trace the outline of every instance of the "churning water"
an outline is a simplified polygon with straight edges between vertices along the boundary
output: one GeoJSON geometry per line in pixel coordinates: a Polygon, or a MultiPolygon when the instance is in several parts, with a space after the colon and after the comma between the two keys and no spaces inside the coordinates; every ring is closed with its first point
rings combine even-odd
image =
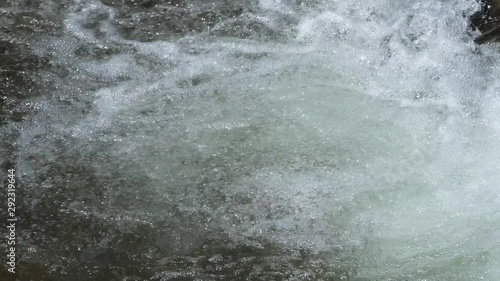
{"type": "Polygon", "coordinates": [[[1,3],[2,85],[5,95],[1,105],[2,167],[14,166],[19,175],[20,259],[18,280],[111,280],[183,280],[500,280],[500,55],[497,45],[476,46],[467,32],[467,18],[478,6],[473,0],[440,1],[230,0],[133,0],[27,1],[1,3]]]}

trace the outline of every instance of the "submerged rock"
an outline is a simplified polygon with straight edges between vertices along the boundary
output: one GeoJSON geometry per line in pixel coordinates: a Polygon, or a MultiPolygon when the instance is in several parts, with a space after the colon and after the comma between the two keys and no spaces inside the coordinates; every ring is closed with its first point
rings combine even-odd
{"type": "Polygon", "coordinates": [[[256,3],[253,1],[242,1],[238,2],[226,1],[172,1],[150,0],[136,0],[126,1],[122,5],[122,1],[108,0],[102,0],[102,3],[117,10],[118,16],[115,24],[122,35],[129,40],[136,40],[146,42],[150,42],[156,40],[166,40],[185,35],[194,33],[198,33],[209,30],[219,23],[230,19],[237,18],[244,13],[255,9],[256,3]]]}
{"type": "Polygon", "coordinates": [[[475,42],[479,44],[494,42],[500,42],[500,0],[479,0],[481,7],[481,9],[475,13],[470,17],[470,29],[479,31],[481,34],[474,39],[475,42]]]}

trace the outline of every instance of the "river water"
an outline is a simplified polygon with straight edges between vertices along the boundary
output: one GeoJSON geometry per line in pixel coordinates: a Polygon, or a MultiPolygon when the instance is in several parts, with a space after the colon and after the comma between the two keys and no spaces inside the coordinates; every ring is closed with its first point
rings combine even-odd
{"type": "Polygon", "coordinates": [[[15,167],[19,177],[19,280],[454,280],[500,280],[500,120],[500,56],[497,45],[476,46],[467,32],[467,17],[478,8],[473,0],[374,1],[300,0],[172,0],[106,0],[56,1],[26,0],[1,3],[2,86],[5,94],[1,102],[2,168],[15,167]]]}

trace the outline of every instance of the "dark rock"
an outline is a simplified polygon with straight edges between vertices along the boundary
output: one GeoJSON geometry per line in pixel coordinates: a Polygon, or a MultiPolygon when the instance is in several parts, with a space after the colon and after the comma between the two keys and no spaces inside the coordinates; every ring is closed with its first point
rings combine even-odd
{"type": "Polygon", "coordinates": [[[478,36],[473,40],[477,43],[480,44],[492,42],[500,42],[500,0],[479,0],[481,5],[481,9],[475,13],[470,17],[470,30],[476,30],[482,34],[478,36]]]}
{"type": "Polygon", "coordinates": [[[118,9],[118,17],[115,23],[119,32],[127,39],[147,42],[157,40],[166,40],[182,36],[193,33],[198,33],[208,31],[214,27],[218,23],[241,16],[243,13],[251,11],[256,4],[251,0],[234,2],[232,1],[215,1],[205,2],[189,1],[133,0],[125,1],[123,6],[120,1],[112,0],[101,0],[104,4],[118,9]]]}

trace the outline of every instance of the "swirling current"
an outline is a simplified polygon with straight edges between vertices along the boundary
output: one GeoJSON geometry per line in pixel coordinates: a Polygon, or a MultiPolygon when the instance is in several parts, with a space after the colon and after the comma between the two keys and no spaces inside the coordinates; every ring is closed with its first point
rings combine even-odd
{"type": "MultiPolygon", "coordinates": [[[[500,280],[500,52],[497,44],[476,45],[467,30],[469,16],[479,9],[475,0],[366,1],[350,0],[5,0],[0,2],[0,121],[2,182],[7,179],[7,169],[15,169],[17,178],[16,274],[8,272],[7,257],[2,258],[0,279],[25,281],[134,280],[172,281],[177,280],[394,280],[445,281],[500,280]]],[[[7,241],[1,240],[0,250],[8,252],[7,241]]],[[[2,191],[1,202],[7,202],[7,192],[2,191]]],[[[0,213],[5,213],[8,203],[2,203],[0,213]]]]}

